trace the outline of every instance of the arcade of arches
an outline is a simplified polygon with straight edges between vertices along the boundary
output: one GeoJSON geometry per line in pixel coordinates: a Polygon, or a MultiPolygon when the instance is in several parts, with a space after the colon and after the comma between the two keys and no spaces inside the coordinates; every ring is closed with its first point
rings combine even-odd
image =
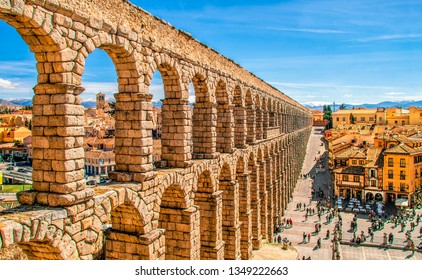
{"type": "Polygon", "coordinates": [[[37,59],[38,83],[34,88],[33,113],[33,190],[18,193],[19,207],[0,213],[0,249],[6,250],[12,244],[18,245],[30,259],[93,259],[101,257],[108,259],[250,259],[254,249],[260,249],[263,239],[272,240],[274,229],[289,201],[304,159],[312,118],[307,109],[247,71],[190,36],[123,0],[0,0],[0,18],[16,29],[37,59]],[[115,65],[119,85],[116,100],[116,170],[110,174],[112,183],[91,188],[85,184],[83,139],[84,123],[80,94],[84,90],[81,86],[85,59],[97,48],[105,50],[115,65]],[[148,91],[152,75],[157,69],[162,75],[165,93],[162,110],[162,161],[158,169],[152,163],[152,96],[148,91]],[[191,112],[188,100],[189,82],[194,84],[196,102],[191,112]]]}

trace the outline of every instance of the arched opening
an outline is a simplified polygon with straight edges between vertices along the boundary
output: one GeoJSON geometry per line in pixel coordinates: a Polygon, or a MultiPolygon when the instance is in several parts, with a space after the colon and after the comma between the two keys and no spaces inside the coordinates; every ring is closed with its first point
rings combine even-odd
{"type": "Polygon", "coordinates": [[[191,156],[191,111],[189,106],[188,93],[188,89],[183,89],[181,84],[180,75],[178,71],[174,65],[166,62],[161,62],[161,64],[157,65],[156,70],[160,73],[164,90],[164,99],[161,99],[161,156],[160,160],[155,162],[156,167],[185,167],[190,164],[191,156]]]}
{"type": "Polygon", "coordinates": [[[217,111],[215,103],[209,92],[206,79],[203,75],[197,74],[193,78],[189,88],[193,90],[190,90],[189,100],[194,101],[193,105],[192,128],[192,159],[208,159],[216,157],[216,137],[217,111]]]}
{"type": "MultiPolygon", "coordinates": [[[[1,13],[0,18],[0,28],[3,38],[5,38],[0,47],[0,98],[5,100],[0,106],[0,161],[7,164],[9,169],[15,169],[2,171],[4,180],[3,192],[13,192],[32,189],[32,164],[33,160],[32,145],[32,133],[33,121],[32,108],[33,88],[37,83],[37,62],[33,54],[29,48],[34,47],[34,42],[30,43],[36,36],[32,30],[29,23],[23,24],[18,23],[16,19],[1,13]],[[12,176],[19,168],[26,170],[21,176],[12,176]],[[25,32],[30,32],[27,36],[22,35],[18,32],[25,32]],[[21,29],[15,29],[20,25],[21,29]]],[[[19,204],[15,201],[9,204],[11,207],[19,204]]]]}
{"type": "Polygon", "coordinates": [[[224,242],[222,242],[222,233],[221,229],[222,225],[222,191],[215,191],[215,186],[211,179],[211,174],[209,171],[205,171],[198,177],[197,187],[197,191],[195,194],[195,205],[199,205],[200,217],[200,260],[215,259],[219,260],[224,259],[224,242]]]}
{"type": "Polygon", "coordinates": [[[219,190],[223,191],[222,232],[223,236],[223,240],[225,243],[225,250],[224,255],[225,259],[240,259],[240,239],[239,216],[239,190],[238,183],[234,180],[229,167],[227,163],[225,163],[222,168],[219,175],[219,190]]]}
{"type": "Polygon", "coordinates": [[[106,231],[105,254],[105,259],[110,260],[126,259],[127,260],[140,260],[159,259],[159,256],[156,256],[157,252],[155,252],[148,247],[155,244],[149,244],[149,242],[140,242],[140,240],[146,238],[141,236],[146,233],[146,223],[145,218],[135,206],[131,204],[126,203],[121,205],[120,205],[111,211],[111,229],[106,231]]]}
{"type": "Polygon", "coordinates": [[[88,185],[96,185],[106,182],[110,179],[109,174],[116,169],[115,144],[115,130],[116,125],[115,118],[116,103],[114,96],[118,90],[117,78],[115,66],[109,55],[104,50],[96,49],[86,57],[82,85],[85,90],[80,96],[84,112],[83,118],[84,122],[84,156],[85,162],[84,166],[85,176],[88,185]]]}
{"type": "Polygon", "coordinates": [[[233,119],[232,109],[229,103],[229,99],[226,84],[222,81],[220,81],[217,86],[216,90],[217,114],[217,123],[216,130],[217,140],[216,147],[218,152],[223,153],[232,153],[234,146],[234,132],[232,127],[233,119]]]}
{"type": "Polygon", "coordinates": [[[259,165],[255,162],[257,161],[255,153],[250,153],[248,161],[248,171],[250,175],[250,192],[252,223],[252,241],[253,249],[255,250],[259,249],[262,245],[261,224],[261,218],[260,214],[261,210],[261,200],[259,188],[259,172],[260,174],[259,165]]]}

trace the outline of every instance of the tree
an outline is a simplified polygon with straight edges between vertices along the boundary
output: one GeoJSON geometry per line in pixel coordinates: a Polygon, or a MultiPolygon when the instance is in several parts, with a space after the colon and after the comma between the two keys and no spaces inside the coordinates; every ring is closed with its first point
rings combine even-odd
{"type": "Polygon", "coordinates": [[[115,102],[111,101],[107,104],[109,104],[110,110],[109,109],[108,114],[112,117],[114,117],[115,113],[115,102]]]}
{"type": "Polygon", "coordinates": [[[349,118],[351,124],[355,124],[356,118],[355,116],[354,118],[354,116],[351,112],[349,118]]]}
{"type": "Polygon", "coordinates": [[[327,126],[328,126],[328,129],[332,128],[332,113],[331,106],[329,105],[325,106],[324,104],[325,108],[324,112],[323,110],[324,115],[323,118],[324,120],[328,120],[329,122],[327,126]]]}
{"type": "Polygon", "coordinates": [[[345,110],[346,109],[346,105],[343,103],[339,106],[339,110],[345,110]]]}

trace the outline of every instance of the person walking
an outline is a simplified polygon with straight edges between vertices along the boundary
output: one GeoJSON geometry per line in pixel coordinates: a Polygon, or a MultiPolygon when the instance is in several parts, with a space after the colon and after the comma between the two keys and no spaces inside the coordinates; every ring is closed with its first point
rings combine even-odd
{"type": "Polygon", "coordinates": [[[326,234],[326,239],[329,239],[330,237],[330,233],[329,229],[327,229],[326,234]]]}
{"type": "Polygon", "coordinates": [[[308,242],[309,243],[310,242],[311,234],[309,232],[307,236],[308,242]]]}
{"type": "Polygon", "coordinates": [[[307,237],[305,232],[303,232],[303,239],[302,243],[306,243],[306,237],[307,237]]]}
{"type": "Polygon", "coordinates": [[[321,237],[319,237],[317,241],[317,247],[318,249],[321,248],[321,237]]]}

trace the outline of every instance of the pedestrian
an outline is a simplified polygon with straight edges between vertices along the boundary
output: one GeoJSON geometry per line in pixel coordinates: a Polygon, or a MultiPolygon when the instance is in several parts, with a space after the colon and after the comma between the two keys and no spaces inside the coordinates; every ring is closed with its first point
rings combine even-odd
{"type": "Polygon", "coordinates": [[[390,245],[392,245],[394,240],[394,237],[392,233],[389,234],[389,239],[388,237],[390,245]]]}
{"type": "Polygon", "coordinates": [[[291,218],[290,221],[290,226],[293,227],[293,222],[291,218]]]}
{"type": "Polygon", "coordinates": [[[282,239],[281,235],[280,234],[277,238],[278,243],[281,243],[282,239]]]}
{"type": "Polygon", "coordinates": [[[305,243],[306,241],[306,237],[307,237],[305,232],[303,232],[303,239],[302,243],[305,243]]]}
{"type": "Polygon", "coordinates": [[[326,234],[326,239],[329,239],[330,237],[330,232],[328,228],[326,234]]]}
{"type": "Polygon", "coordinates": [[[321,248],[321,237],[319,237],[317,241],[317,248],[321,248]]]}
{"type": "Polygon", "coordinates": [[[310,242],[311,234],[309,232],[307,236],[308,240],[308,244],[310,242]]]}

